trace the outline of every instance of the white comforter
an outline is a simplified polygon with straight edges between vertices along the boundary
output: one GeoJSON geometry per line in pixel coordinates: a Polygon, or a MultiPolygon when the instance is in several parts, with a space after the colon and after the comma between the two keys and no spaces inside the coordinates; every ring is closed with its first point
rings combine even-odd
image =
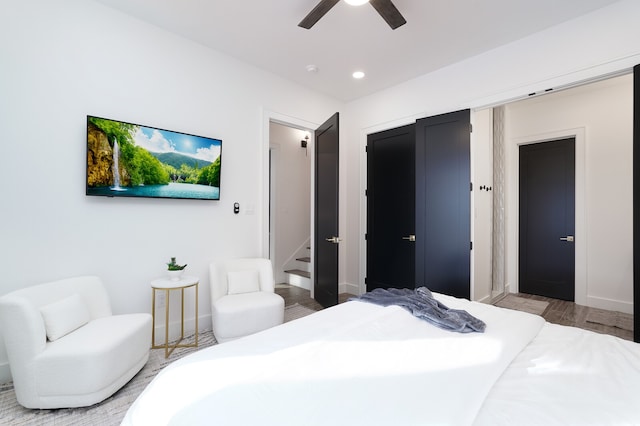
{"type": "Polygon", "coordinates": [[[207,348],[173,363],[158,375],[130,408],[124,420],[125,425],[325,425],[468,425],[473,423],[489,392],[506,368],[538,333],[545,322],[540,317],[440,295],[435,296],[448,306],[466,310],[487,323],[486,333],[459,334],[442,330],[417,319],[398,307],[382,307],[361,302],[348,302],[252,336],[207,348]]]}
{"type": "Polygon", "coordinates": [[[613,337],[574,328],[545,323],[540,317],[440,295],[435,296],[451,308],[464,309],[488,323],[485,334],[460,334],[443,331],[419,320],[397,307],[384,308],[360,302],[349,302],[255,335],[202,350],[172,364],[160,373],[129,409],[123,424],[130,425],[466,425],[484,426],[520,425],[640,425],[640,345],[613,337]]]}
{"type": "Polygon", "coordinates": [[[566,426],[640,425],[640,345],[608,335],[599,334],[580,329],[547,323],[533,341],[520,353],[493,387],[475,421],[478,426],[525,425],[566,426]]]}

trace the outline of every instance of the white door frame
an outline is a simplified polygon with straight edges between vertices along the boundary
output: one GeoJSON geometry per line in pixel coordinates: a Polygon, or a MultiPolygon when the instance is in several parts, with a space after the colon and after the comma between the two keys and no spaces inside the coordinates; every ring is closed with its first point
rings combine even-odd
{"type": "Polygon", "coordinates": [[[511,253],[508,264],[513,272],[509,280],[513,285],[510,291],[519,292],[519,213],[519,146],[575,137],[575,304],[587,306],[587,245],[588,237],[586,223],[586,154],[585,127],[568,129],[516,138],[508,144],[510,164],[512,165],[511,178],[505,180],[510,183],[506,192],[510,195],[508,205],[512,215],[506,214],[513,226],[508,234],[507,246],[514,247],[506,250],[507,256],[511,253]]]}

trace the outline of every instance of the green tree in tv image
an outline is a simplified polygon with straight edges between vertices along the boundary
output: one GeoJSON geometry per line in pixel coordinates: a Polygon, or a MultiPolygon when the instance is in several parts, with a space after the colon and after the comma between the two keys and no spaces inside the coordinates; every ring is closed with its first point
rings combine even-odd
{"type": "Polygon", "coordinates": [[[210,186],[219,187],[220,181],[220,156],[211,164],[201,169],[198,176],[197,183],[210,186]]]}
{"type": "Polygon", "coordinates": [[[142,148],[128,144],[121,148],[121,158],[125,164],[125,168],[129,173],[131,181],[131,186],[143,185],[149,185],[168,184],[170,180],[169,174],[161,162],[148,152],[142,148]]]}

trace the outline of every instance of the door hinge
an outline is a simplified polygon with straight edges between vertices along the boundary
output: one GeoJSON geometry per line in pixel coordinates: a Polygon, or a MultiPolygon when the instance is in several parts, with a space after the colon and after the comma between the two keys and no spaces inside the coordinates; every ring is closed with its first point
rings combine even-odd
{"type": "Polygon", "coordinates": [[[367,284],[368,284],[368,279],[366,276],[364,279],[364,283],[367,284]]]}
{"type": "Polygon", "coordinates": [[[473,191],[473,184],[474,183],[470,182],[470,191],[473,191]]]}
{"type": "Polygon", "coordinates": [[[366,188],[365,190],[364,193],[365,191],[365,196],[368,196],[368,191],[366,188]]]}
{"type": "Polygon", "coordinates": [[[470,242],[470,250],[473,250],[473,242],[470,242]]]}
{"type": "Polygon", "coordinates": [[[369,153],[368,152],[368,145],[366,145],[365,148],[365,152],[369,153]]]}
{"type": "Polygon", "coordinates": [[[472,133],[473,131],[473,127],[472,123],[469,123],[469,133],[472,133]]]}
{"type": "Polygon", "coordinates": [[[364,237],[365,241],[368,240],[368,234],[366,233],[365,232],[364,237]]]}

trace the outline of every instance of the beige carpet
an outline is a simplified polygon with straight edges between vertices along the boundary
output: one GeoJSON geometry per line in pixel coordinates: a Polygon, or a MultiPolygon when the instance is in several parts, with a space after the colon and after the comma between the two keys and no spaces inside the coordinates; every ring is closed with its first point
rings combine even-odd
{"type": "MultiPolygon", "coordinates": [[[[33,410],[25,409],[17,403],[12,383],[0,384],[0,425],[23,426],[41,425],[72,426],[106,426],[119,425],[124,417],[129,407],[146,386],[161,369],[170,363],[194,351],[217,344],[211,331],[199,334],[199,348],[177,348],[168,359],[164,359],[164,350],[151,350],[149,360],[143,369],[125,386],[109,398],[98,404],[88,407],[69,409],[45,410],[33,410]]],[[[300,318],[316,312],[299,304],[295,304],[285,308],[285,322],[300,318]]]]}
{"type": "Polygon", "coordinates": [[[516,310],[522,311],[538,315],[542,314],[549,304],[548,302],[529,299],[509,294],[494,304],[500,307],[516,310]]]}

